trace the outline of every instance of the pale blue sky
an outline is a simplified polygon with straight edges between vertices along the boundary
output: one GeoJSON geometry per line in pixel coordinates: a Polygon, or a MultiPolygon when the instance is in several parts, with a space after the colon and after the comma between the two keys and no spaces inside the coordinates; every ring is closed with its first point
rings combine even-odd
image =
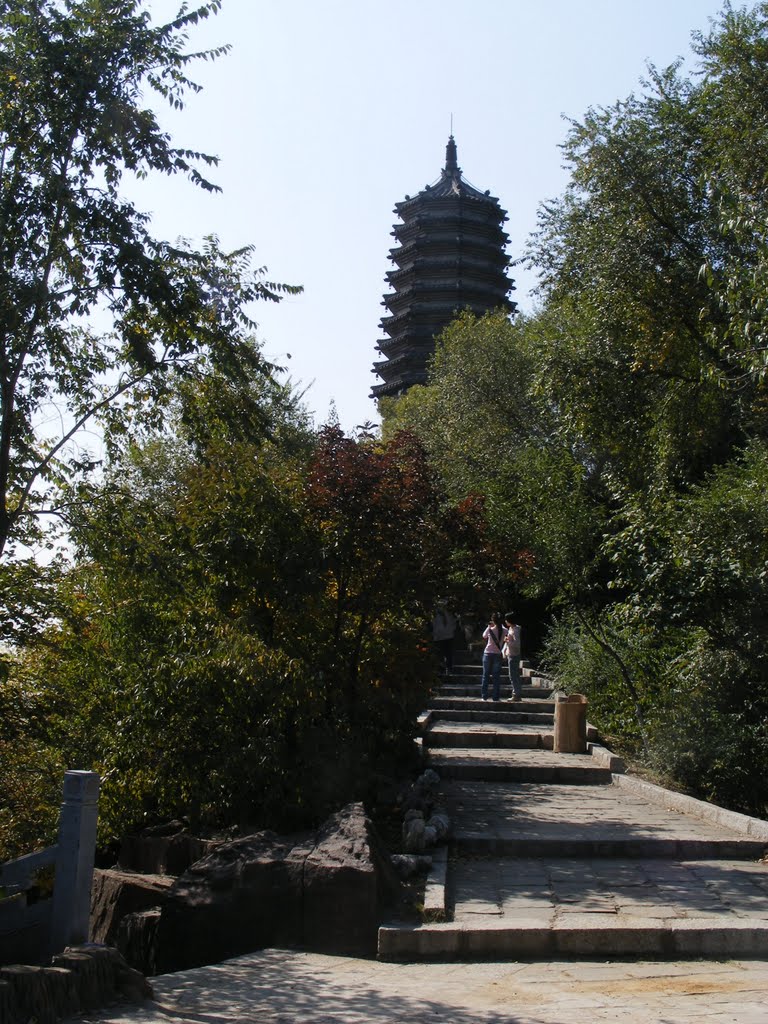
{"type": "MultiPolygon", "coordinates": [[[[377,379],[371,372],[389,260],[394,203],[439,177],[452,114],[461,168],[472,183],[495,194],[509,214],[510,255],[517,258],[535,224],[538,204],[560,193],[566,181],[558,146],[567,131],[563,116],[579,118],[589,106],[609,105],[636,89],[648,60],[660,66],[689,53],[690,36],[722,8],[719,0],[405,0],[224,0],[223,12],[194,31],[190,43],[196,49],[232,42],[233,53],[212,64],[200,64],[194,77],[206,87],[180,115],[164,116],[179,144],[217,154],[223,161],[212,177],[225,189],[222,195],[206,196],[181,180],[139,183],[132,193],[141,207],[152,212],[157,235],[196,239],[215,231],[228,249],[251,243],[273,279],[304,285],[304,295],[254,309],[267,355],[288,366],[293,378],[307,388],[306,402],[322,423],[334,399],[344,428],[377,418],[368,392],[377,379]]],[[[518,267],[516,300],[528,310],[534,280],[518,267]]],[[[150,8],[160,19],[177,10],[168,0],[151,0],[150,8]]]]}

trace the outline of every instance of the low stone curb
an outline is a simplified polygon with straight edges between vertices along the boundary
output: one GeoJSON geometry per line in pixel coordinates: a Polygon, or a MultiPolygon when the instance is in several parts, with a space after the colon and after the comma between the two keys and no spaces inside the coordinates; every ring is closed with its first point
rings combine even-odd
{"type": "Polygon", "coordinates": [[[581,921],[545,927],[534,921],[519,919],[514,926],[482,925],[465,926],[452,923],[415,926],[383,926],[379,931],[378,958],[386,961],[453,959],[553,958],[575,956],[651,956],[664,959],[689,959],[703,957],[765,958],[768,954],[768,928],[745,921],[722,926],[719,922],[704,923],[681,919],[662,924],[649,924],[646,918],[628,919],[614,923],[594,922],[595,915],[584,914],[581,921]]]}
{"type": "Polygon", "coordinates": [[[435,849],[432,853],[432,867],[427,877],[422,915],[424,922],[445,922],[447,915],[446,898],[448,851],[446,845],[435,849]]]}
{"type": "Polygon", "coordinates": [[[718,806],[683,794],[677,793],[629,775],[617,773],[613,775],[613,783],[641,795],[648,800],[667,808],[696,816],[749,836],[757,840],[768,842],[768,821],[727,810],[718,806]]]}
{"type": "Polygon", "coordinates": [[[595,742],[587,742],[587,751],[597,762],[602,767],[608,768],[614,774],[623,774],[625,771],[625,764],[623,759],[614,754],[606,748],[595,742]]]}

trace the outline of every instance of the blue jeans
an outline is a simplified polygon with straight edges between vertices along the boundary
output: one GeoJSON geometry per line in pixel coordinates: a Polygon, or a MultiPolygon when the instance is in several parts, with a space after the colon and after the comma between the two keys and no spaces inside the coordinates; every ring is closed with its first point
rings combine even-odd
{"type": "Polygon", "coordinates": [[[487,699],[489,679],[491,679],[493,684],[493,699],[498,701],[500,692],[501,654],[497,653],[484,653],[483,658],[483,667],[481,687],[481,693],[482,699],[487,699]]]}
{"type": "Polygon", "coordinates": [[[520,670],[520,655],[513,655],[509,657],[508,665],[509,677],[513,692],[514,698],[522,698],[522,692],[520,670]]]}

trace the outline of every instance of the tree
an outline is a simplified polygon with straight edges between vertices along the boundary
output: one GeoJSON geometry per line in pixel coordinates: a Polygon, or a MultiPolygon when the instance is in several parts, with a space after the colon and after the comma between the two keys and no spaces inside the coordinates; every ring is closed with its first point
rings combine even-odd
{"type": "Polygon", "coordinates": [[[186,814],[198,825],[231,825],[245,822],[296,825],[326,810],[315,753],[333,745],[334,720],[324,721],[323,689],[306,657],[309,608],[321,599],[315,531],[304,517],[294,463],[308,445],[297,443],[306,419],[286,388],[254,371],[253,395],[219,372],[192,383],[185,377],[165,423],[115,450],[104,474],[72,514],[73,565],[59,583],[57,616],[13,657],[11,679],[0,691],[0,701],[21,689],[29,706],[15,743],[40,757],[94,767],[103,777],[100,823],[104,841],[145,822],[186,814]],[[261,415],[239,415],[250,407],[261,415]]]}
{"type": "Polygon", "coordinates": [[[540,270],[547,315],[560,317],[559,343],[551,345],[545,368],[563,420],[590,445],[594,459],[605,458],[624,485],[637,489],[657,484],[684,488],[739,451],[757,433],[764,436],[766,254],[763,229],[766,213],[765,69],[768,6],[762,2],[749,11],[734,11],[728,4],[708,34],[694,37],[700,74],[687,78],[678,64],[663,70],[651,68],[638,93],[608,108],[589,110],[581,122],[573,122],[563,148],[572,177],[564,197],[545,206],[528,255],[540,270]]]}
{"type": "Polygon", "coordinates": [[[441,579],[445,539],[438,526],[439,492],[422,447],[415,436],[401,432],[384,445],[370,437],[350,438],[334,425],[321,429],[308,469],[306,498],[309,515],[319,527],[327,603],[322,656],[328,659],[322,668],[346,691],[345,712],[357,727],[369,729],[359,706],[365,707],[365,690],[374,680],[395,682],[386,660],[394,656],[412,662],[410,670],[401,664],[397,688],[401,689],[411,681],[423,685],[430,660],[423,657],[424,626],[441,579]],[[397,654],[393,633],[407,649],[397,654]]]}
{"type": "MultiPolygon", "coordinates": [[[[353,440],[330,428],[315,438],[287,389],[255,374],[251,398],[218,373],[189,388],[185,379],[169,421],[115,451],[103,480],[93,485],[73,521],[74,564],[58,589],[58,616],[14,657],[11,679],[0,683],[0,706],[20,692],[30,695],[7,742],[41,763],[74,761],[97,769],[104,779],[100,818],[103,840],[134,826],[185,814],[199,826],[299,827],[314,823],[345,801],[370,797],[378,775],[394,776],[414,759],[413,733],[434,669],[425,630],[440,539],[431,525],[436,491],[417,444],[404,436],[384,450],[370,440],[353,440]],[[229,416],[250,402],[261,409],[256,419],[229,416]]],[[[0,777],[17,789],[16,757],[0,777]]],[[[36,823],[15,822],[16,833],[33,830],[36,823]]]]}
{"type": "Polygon", "coordinates": [[[558,345],[552,336],[545,367],[552,395],[566,424],[586,441],[595,459],[604,461],[633,488],[656,478],[683,483],[701,474],[714,457],[723,457],[740,437],[724,396],[703,369],[719,362],[708,336],[708,325],[719,314],[699,269],[721,246],[702,175],[701,153],[702,113],[692,99],[692,87],[672,68],[662,74],[652,70],[647,92],[603,110],[590,110],[582,122],[572,125],[564,150],[573,174],[564,198],[543,208],[530,256],[542,273],[548,314],[559,314],[558,345]],[[696,422],[700,432],[682,443],[683,424],[696,422]]]}
{"type": "MultiPolygon", "coordinates": [[[[480,318],[463,313],[439,338],[426,387],[414,387],[403,397],[384,404],[384,437],[401,427],[413,430],[424,444],[452,502],[466,511],[481,506],[484,526],[474,531],[474,555],[464,546],[463,571],[495,601],[510,601],[513,595],[550,596],[567,581],[572,588],[588,575],[602,527],[599,476],[583,457],[582,446],[562,430],[558,415],[539,370],[542,350],[548,343],[547,329],[541,318],[519,318],[513,325],[505,314],[489,314],[480,318]]],[[[453,536],[462,536],[458,525],[453,536]]]]}
{"type": "Polygon", "coordinates": [[[544,209],[531,257],[543,268],[544,319],[558,327],[543,350],[542,376],[569,436],[580,441],[589,461],[603,468],[607,502],[601,557],[605,582],[597,608],[576,600],[553,634],[549,656],[564,683],[588,689],[604,721],[611,721],[626,741],[643,736],[648,761],[670,765],[679,783],[744,810],[764,812],[765,720],[766,651],[763,618],[766,385],[766,166],[765,58],[768,45],[768,5],[761,3],[748,12],[726,8],[709,33],[695,38],[700,75],[684,78],[678,66],[650,73],[641,93],[572,125],[565,147],[573,175],[565,197],[544,209]]]}
{"type": "MultiPolygon", "coordinates": [[[[704,72],[700,99],[706,113],[705,134],[707,151],[706,184],[712,204],[717,213],[723,253],[721,260],[708,259],[701,272],[719,305],[724,329],[716,341],[727,365],[728,377],[736,388],[749,416],[749,406],[765,385],[768,350],[766,320],[768,305],[768,256],[764,228],[768,198],[767,190],[768,148],[765,129],[768,116],[765,99],[768,46],[768,5],[762,2],[749,11],[726,8],[710,34],[695,37],[695,49],[704,72]]],[[[752,418],[749,423],[751,434],[762,427],[752,418]]]]}
{"type": "Polygon", "coordinates": [[[145,91],[179,109],[198,87],[187,74],[192,61],[222,56],[227,46],[192,55],[184,50],[190,28],[219,10],[221,0],[212,0],[190,10],[185,3],[172,23],[154,27],[142,0],[6,0],[0,11],[0,473],[0,555],[40,537],[39,515],[61,511],[53,499],[57,486],[93,466],[93,457],[74,443],[81,426],[107,412],[113,428],[132,414],[164,399],[169,368],[184,369],[203,350],[216,365],[250,364],[254,350],[245,342],[253,326],[246,312],[247,303],[256,298],[277,299],[284,288],[249,270],[251,249],[224,255],[213,238],[201,252],[158,240],[150,234],[149,218],[119,194],[125,173],[183,175],[205,190],[216,189],[200,169],[216,165],[215,157],[175,147],[143,100],[145,91]],[[40,426],[52,406],[62,426],[58,434],[40,426]],[[113,329],[98,333],[92,324],[107,315],[113,329]]]}

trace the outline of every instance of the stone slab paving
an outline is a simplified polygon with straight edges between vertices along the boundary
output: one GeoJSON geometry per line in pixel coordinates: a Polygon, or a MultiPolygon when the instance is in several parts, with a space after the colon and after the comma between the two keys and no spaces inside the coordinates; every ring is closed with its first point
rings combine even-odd
{"type": "MultiPolygon", "coordinates": [[[[446,779],[440,788],[453,824],[454,834],[485,832],[491,835],[555,839],[593,838],[597,839],[630,838],[647,840],[680,839],[720,840],[739,838],[740,833],[699,817],[655,803],[641,795],[613,785],[583,785],[576,790],[570,785],[523,783],[515,785],[490,782],[481,783],[446,779]]],[[[588,755],[555,755],[545,751],[537,752],[567,762],[592,762],[588,755]]],[[[508,751],[520,759],[530,759],[532,751],[508,751]]]]}
{"type": "Polygon", "coordinates": [[[431,708],[429,712],[431,721],[442,723],[448,722],[459,723],[484,722],[489,724],[502,723],[537,724],[549,729],[553,729],[553,714],[544,712],[532,712],[528,710],[518,710],[523,707],[523,702],[505,702],[499,710],[495,709],[491,712],[483,710],[458,710],[450,708],[431,708]]]}
{"type": "Polygon", "coordinates": [[[156,1000],[139,1007],[118,1007],[76,1019],[82,1024],[290,1024],[554,1024],[582,1024],[586,1021],[658,1024],[765,1024],[767,1019],[768,961],[684,962],[493,962],[462,964],[397,964],[289,951],[267,950],[213,966],[152,979],[156,1000]]]}
{"type": "Polygon", "coordinates": [[[536,782],[545,783],[610,784],[612,780],[610,771],[596,762],[590,755],[558,754],[546,749],[482,748],[429,748],[427,752],[427,764],[438,772],[444,780],[458,779],[474,782],[482,786],[489,784],[486,780],[508,783],[536,782]]]}
{"type": "Polygon", "coordinates": [[[430,707],[439,711],[449,710],[473,712],[480,711],[487,713],[498,712],[513,712],[553,716],[556,702],[544,698],[534,699],[524,695],[522,701],[513,701],[507,698],[503,698],[497,702],[490,700],[482,701],[478,690],[476,694],[470,693],[463,695],[452,695],[442,692],[430,700],[430,707]]]}
{"type": "Polygon", "coordinates": [[[453,824],[453,844],[464,853],[551,857],[620,857],[696,859],[760,859],[768,848],[768,842],[694,814],[670,808],[615,785],[583,785],[525,782],[519,784],[444,780],[443,797],[453,824]]]}
{"type": "Polygon", "coordinates": [[[460,720],[450,721],[443,721],[439,721],[430,728],[430,733],[438,734],[438,733],[453,737],[459,737],[469,734],[486,734],[490,735],[523,732],[539,733],[543,731],[551,732],[553,727],[551,722],[541,725],[535,722],[475,721],[460,720]]]}
{"type": "Polygon", "coordinates": [[[484,764],[503,761],[511,764],[532,765],[536,764],[563,767],[581,767],[590,768],[595,765],[590,755],[568,754],[557,754],[544,750],[504,750],[465,748],[454,747],[448,750],[436,750],[429,755],[437,763],[449,763],[457,761],[477,762],[484,764]]]}
{"type": "MultiPolygon", "coordinates": [[[[461,683],[447,683],[440,686],[439,692],[441,697],[460,699],[468,699],[472,698],[481,700],[481,681],[479,677],[476,681],[465,681],[461,683]]],[[[542,702],[549,701],[553,692],[551,687],[542,685],[538,683],[532,683],[530,679],[522,682],[522,691],[523,699],[530,699],[542,702]]],[[[501,702],[510,702],[512,695],[512,686],[507,682],[502,682],[500,689],[501,702]]],[[[490,698],[485,702],[490,705],[493,703],[490,698]]]]}
{"type": "Polygon", "coordinates": [[[538,927],[629,927],[653,925],[661,928],[674,921],[696,921],[726,927],[745,921],[768,926],[768,864],[724,860],[683,862],[659,860],[543,860],[521,858],[459,859],[451,865],[450,884],[455,923],[477,925],[482,918],[513,925],[517,921],[537,922],[538,927]]]}
{"type": "Polygon", "coordinates": [[[429,747],[492,748],[536,747],[541,746],[543,735],[552,735],[552,724],[542,726],[535,723],[517,722],[489,722],[485,721],[465,722],[439,722],[432,724],[423,737],[429,747]]]}
{"type": "Polygon", "coordinates": [[[454,856],[449,866],[447,893],[448,920],[445,924],[381,928],[378,947],[381,957],[401,960],[416,957],[539,957],[544,959],[567,955],[765,956],[768,952],[768,863],[756,860],[765,853],[765,843],[707,817],[677,810],[618,786],[498,785],[447,781],[442,790],[454,823],[454,856]]]}

